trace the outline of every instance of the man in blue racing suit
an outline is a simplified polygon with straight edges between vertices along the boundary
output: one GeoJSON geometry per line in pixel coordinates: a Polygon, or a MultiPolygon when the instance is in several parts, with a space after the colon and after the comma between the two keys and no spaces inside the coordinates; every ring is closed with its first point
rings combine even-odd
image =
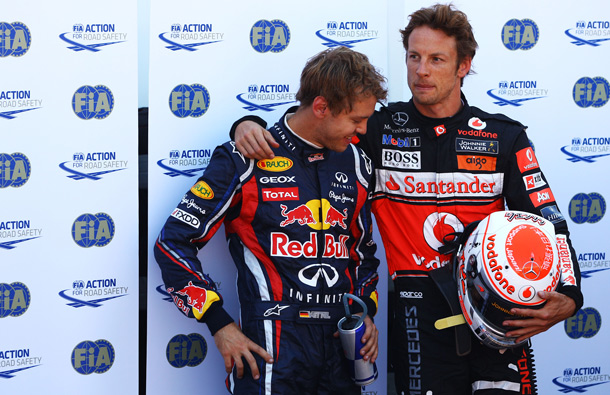
{"type": "MultiPolygon", "coordinates": [[[[231,141],[217,147],[207,169],[170,215],[153,248],[167,289],[181,313],[207,324],[230,373],[226,385],[232,394],[360,394],[360,388],[351,380],[336,332],[338,321],[344,313],[342,298],[345,293],[354,294],[364,301],[372,318],[377,308],[377,266],[368,198],[373,171],[370,159],[350,142],[354,136],[366,133],[367,120],[373,113],[377,102],[386,98],[384,79],[363,55],[344,47],[325,51],[310,59],[303,70],[297,99],[301,104],[295,113],[287,114],[269,130],[280,144],[271,160],[250,160],[243,157],[231,141]],[[197,254],[224,222],[230,254],[237,268],[241,329],[222,307],[222,298],[209,275],[205,274],[197,254]]],[[[377,330],[371,317],[366,316],[363,353],[364,358],[373,362],[377,356],[377,330]]]]}

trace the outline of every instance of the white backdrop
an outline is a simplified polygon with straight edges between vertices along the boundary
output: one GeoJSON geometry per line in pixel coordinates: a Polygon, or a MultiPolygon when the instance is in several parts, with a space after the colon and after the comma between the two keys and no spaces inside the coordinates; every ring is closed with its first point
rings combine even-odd
{"type": "Polygon", "coordinates": [[[2,2],[0,9],[0,257],[0,387],[3,393],[68,394],[136,393],[138,388],[138,334],[137,99],[137,57],[136,2],[109,0],[100,7],[77,1],[56,1],[2,2]]]}

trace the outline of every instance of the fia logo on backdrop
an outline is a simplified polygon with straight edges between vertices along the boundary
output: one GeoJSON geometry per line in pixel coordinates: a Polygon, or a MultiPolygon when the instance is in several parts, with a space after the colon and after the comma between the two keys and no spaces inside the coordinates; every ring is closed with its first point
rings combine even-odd
{"type": "Polygon", "coordinates": [[[581,78],[574,84],[572,96],[574,101],[580,108],[586,108],[591,107],[598,108],[603,106],[608,102],[610,95],[610,84],[604,77],[592,77],[594,78],[586,77],[581,78]]]}
{"type": "Polygon", "coordinates": [[[212,149],[199,149],[181,150],[175,149],[170,151],[169,152],[169,158],[161,159],[157,161],[157,165],[164,170],[164,174],[170,177],[199,177],[208,165],[212,155],[212,149]]]}
{"type": "Polygon", "coordinates": [[[601,366],[587,365],[586,367],[572,366],[565,368],[563,372],[563,376],[559,376],[553,379],[552,383],[559,387],[557,391],[564,393],[585,393],[590,389],[597,388],[605,394],[604,390],[608,389],[607,386],[601,387],[596,387],[600,385],[610,383],[610,374],[603,370],[601,366]]]}
{"type": "Polygon", "coordinates": [[[0,22],[0,58],[9,57],[7,56],[20,57],[27,53],[31,46],[32,38],[28,27],[24,23],[20,22],[6,23],[8,22],[0,22]]]}
{"type": "Polygon", "coordinates": [[[113,365],[115,358],[115,351],[113,346],[109,341],[102,339],[94,341],[85,340],[76,345],[71,354],[71,362],[74,370],[83,375],[88,375],[92,373],[97,373],[99,374],[107,372],[113,365]]]}
{"type": "Polygon", "coordinates": [[[0,153],[0,189],[11,187],[17,188],[22,186],[29,180],[31,172],[31,166],[28,157],[21,153],[5,154],[7,153],[0,153]]]}
{"type": "Polygon", "coordinates": [[[187,366],[194,367],[200,364],[205,360],[207,353],[207,343],[204,337],[197,333],[192,333],[187,335],[180,334],[173,337],[168,343],[166,349],[166,358],[170,365],[176,368],[181,368],[187,366]]]}
{"type": "Polygon", "coordinates": [[[60,168],[69,174],[65,177],[75,180],[86,180],[97,181],[101,179],[103,175],[127,169],[128,161],[117,159],[116,152],[90,152],[86,153],[80,152],[73,153],[73,161],[65,161],[59,164],[60,168]]]}
{"type": "Polygon", "coordinates": [[[25,89],[13,90],[7,89],[0,92],[0,119],[12,120],[16,118],[19,113],[38,109],[42,107],[42,99],[38,99],[35,95],[33,97],[30,90],[25,89]]]}
{"type": "Polygon", "coordinates": [[[158,36],[160,40],[166,44],[165,48],[174,51],[182,51],[193,52],[198,50],[202,46],[223,41],[224,33],[214,29],[213,24],[209,23],[175,23],[170,26],[170,31],[161,33],[158,36]]]}
{"type": "Polygon", "coordinates": [[[73,239],[77,245],[84,248],[88,248],[93,246],[100,247],[105,246],[111,242],[114,236],[115,230],[114,222],[108,214],[104,213],[91,214],[87,213],[77,217],[73,223],[71,231],[73,239]]]}
{"type": "Polygon", "coordinates": [[[267,112],[274,111],[275,107],[295,103],[296,101],[296,93],[290,93],[290,84],[252,84],[249,85],[246,93],[242,93],[236,96],[237,100],[245,105],[243,108],[249,111],[263,111],[267,112]]]}
{"type": "Polygon", "coordinates": [[[345,21],[341,22],[333,21],[328,21],[325,29],[317,30],[315,34],[318,38],[322,40],[322,45],[331,48],[339,46],[350,48],[357,44],[371,40],[377,39],[379,36],[379,31],[369,28],[369,21],[345,21]]]}
{"type": "Polygon", "coordinates": [[[565,35],[571,39],[571,44],[582,47],[598,47],[604,42],[610,40],[610,21],[588,21],[580,20],[575,23],[576,27],[574,28],[565,30],[565,35]]]}
{"type": "Polygon", "coordinates": [[[95,308],[102,306],[103,302],[128,295],[128,287],[124,286],[118,286],[116,278],[101,279],[82,281],[84,280],[75,280],[72,284],[72,290],[66,289],[59,292],[59,296],[68,301],[67,305],[74,308],[86,307],[95,308]]]}
{"type": "Polygon", "coordinates": [[[176,117],[183,118],[192,117],[196,118],[201,116],[206,113],[210,105],[210,95],[206,87],[200,84],[193,84],[191,85],[181,84],[172,89],[169,98],[169,106],[171,111],[176,117]]]}
{"type": "Polygon", "coordinates": [[[606,203],[604,197],[598,193],[594,192],[592,193],[579,193],[574,196],[569,203],[569,215],[573,222],[577,224],[589,223],[592,224],[599,222],[605,214],[606,210],[606,203]]]}
{"type": "Polygon", "coordinates": [[[488,95],[495,100],[493,103],[500,106],[520,106],[524,103],[532,100],[544,98],[548,96],[548,90],[538,86],[538,82],[534,80],[526,80],[522,81],[499,81],[497,90],[491,89],[487,91],[488,95]]]}
{"type": "Polygon", "coordinates": [[[31,225],[31,220],[27,219],[18,220],[0,221],[0,250],[10,250],[16,248],[20,243],[41,237],[42,229],[33,227],[31,225]]]}
{"type": "Polygon", "coordinates": [[[30,306],[31,301],[31,297],[29,289],[24,283],[18,282],[14,282],[10,284],[4,283],[0,283],[0,318],[11,317],[18,317],[24,314],[30,306]]]}
{"type": "Polygon", "coordinates": [[[268,53],[266,52],[278,53],[284,51],[289,45],[291,36],[289,26],[283,21],[275,19],[270,21],[266,20],[260,20],[254,23],[250,30],[250,44],[255,51],[261,53],[268,53]]]}
{"type": "Polygon", "coordinates": [[[502,43],[507,49],[512,51],[521,50],[528,50],[533,48],[538,42],[540,34],[537,24],[533,20],[529,19],[517,20],[519,19],[511,19],[503,25],[501,35],[502,43]]]}
{"type": "Polygon", "coordinates": [[[596,162],[596,159],[610,155],[610,138],[606,137],[583,137],[585,138],[576,137],[572,139],[572,144],[561,147],[561,152],[568,156],[567,160],[568,160],[574,163],[592,163],[596,162]]]}
{"type": "Polygon", "coordinates": [[[77,52],[98,52],[106,46],[122,43],[126,41],[127,37],[127,33],[123,33],[117,30],[114,23],[97,23],[87,24],[75,23],[72,27],[71,31],[60,34],[59,38],[67,44],[67,48],[77,52]]]}
{"type": "Polygon", "coordinates": [[[99,119],[103,119],[109,116],[114,107],[114,97],[110,89],[103,85],[97,85],[94,87],[88,85],[84,85],[77,89],[72,98],[72,108],[76,116],[84,120],[88,120],[94,118],[99,119]]]}

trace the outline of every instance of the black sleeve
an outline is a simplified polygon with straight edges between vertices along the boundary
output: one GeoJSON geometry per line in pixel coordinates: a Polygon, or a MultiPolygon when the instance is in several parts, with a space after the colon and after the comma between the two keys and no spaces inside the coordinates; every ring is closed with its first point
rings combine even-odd
{"type": "Polygon", "coordinates": [[[255,115],[247,115],[243,117],[234,122],[230,130],[230,140],[234,141],[236,128],[241,122],[248,121],[252,121],[258,124],[262,127],[265,128],[267,127],[267,123],[261,118],[255,115]]]}

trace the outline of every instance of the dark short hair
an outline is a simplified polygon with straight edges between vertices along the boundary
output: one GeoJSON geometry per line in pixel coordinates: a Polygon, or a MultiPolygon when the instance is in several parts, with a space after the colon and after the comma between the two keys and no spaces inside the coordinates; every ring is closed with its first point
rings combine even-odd
{"type": "Polygon", "coordinates": [[[458,59],[456,67],[466,58],[474,58],[478,45],[475,39],[472,28],[465,13],[454,8],[451,4],[446,5],[436,4],[430,7],[419,9],[411,14],[409,23],[404,29],[400,31],[404,48],[408,51],[408,42],[410,35],[415,28],[423,26],[427,26],[433,29],[442,31],[447,35],[456,39],[458,59]]]}
{"type": "Polygon", "coordinates": [[[359,97],[367,97],[374,96],[379,102],[387,99],[387,90],[385,86],[385,79],[369,61],[367,56],[345,47],[340,46],[319,53],[308,60],[302,72],[300,80],[300,87],[295,98],[305,107],[311,105],[317,96],[321,96],[325,98],[332,113],[337,114],[345,110],[351,111],[354,103],[359,97]]]}

